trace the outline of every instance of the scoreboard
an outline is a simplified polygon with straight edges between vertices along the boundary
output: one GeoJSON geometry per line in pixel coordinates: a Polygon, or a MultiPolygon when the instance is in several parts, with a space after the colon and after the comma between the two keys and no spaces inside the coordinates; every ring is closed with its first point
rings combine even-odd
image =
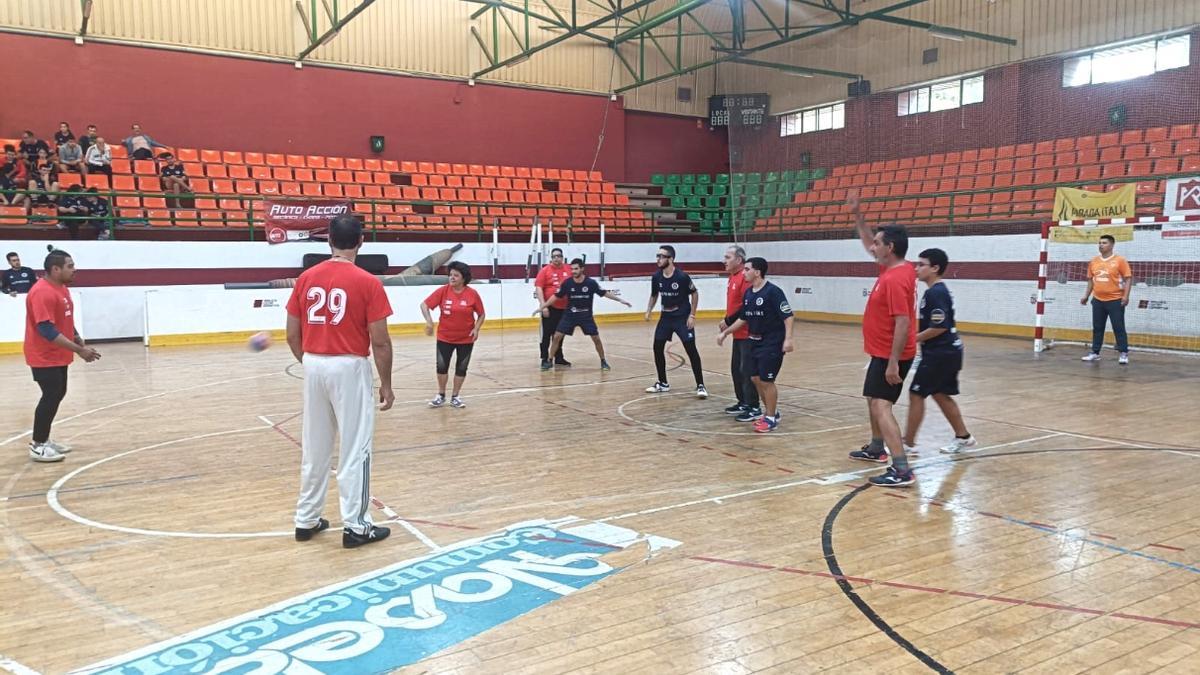
{"type": "Polygon", "coordinates": [[[709,97],[709,123],[711,127],[732,126],[742,126],[757,127],[761,126],[766,122],[769,106],[769,95],[764,92],[754,94],[734,94],[709,97]]]}

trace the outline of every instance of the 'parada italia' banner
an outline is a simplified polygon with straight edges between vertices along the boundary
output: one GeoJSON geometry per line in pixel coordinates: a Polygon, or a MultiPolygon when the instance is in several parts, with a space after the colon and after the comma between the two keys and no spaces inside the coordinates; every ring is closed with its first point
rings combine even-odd
{"type": "Polygon", "coordinates": [[[1132,225],[1109,225],[1107,226],[1058,226],[1050,228],[1049,235],[1050,240],[1060,243],[1097,244],[1101,235],[1109,235],[1119,242],[1132,241],[1134,229],[1132,225]]]}
{"type": "Polygon", "coordinates": [[[1135,217],[1136,184],[1130,183],[1110,192],[1097,192],[1061,187],[1056,189],[1053,211],[1053,219],[1061,221],[1127,218],[1135,217]]]}
{"type": "Polygon", "coordinates": [[[350,213],[351,203],[346,201],[312,200],[295,199],[291,200],[264,200],[264,214],[267,239],[271,244],[295,241],[327,240],[330,221],[337,216],[350,213]]]}

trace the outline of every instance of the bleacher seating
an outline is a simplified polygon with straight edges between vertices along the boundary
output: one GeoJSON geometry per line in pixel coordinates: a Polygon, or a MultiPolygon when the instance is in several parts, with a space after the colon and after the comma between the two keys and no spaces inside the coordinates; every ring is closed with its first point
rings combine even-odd
{"type": "Polygon", "coordinates": [[[850,188],[859,190],[869,220],[907,223],[992,222],[1050,219],[1056,186],[1070,185],[1100,192],[1130,182],[1137,182],[1137,215],[1161,214],[1165,177],[1200,172],[1200,139],[1196,125],[1186,124],[1169,127],[1159,127],[935,154],[833,167],[828,177],[814,181],[809,190],[797,193],[793,205],[783,208],[777,216],[759,220],[758,225],[791,229],[820,229],[843,228],[852,224],[852,216],[843,203],[850,188]]]}
{"type": "MultiPolygon", "coordinates": [[[[124,147],[110,144],[113,152],[113,179],[101,174],[88,175],[87,184],[112,193],[117,216],[122,221],[143,222],[152,227],[244,228],[251,224],[262,226],[262,200],[284,196],[353,200],[354,210],[375,227],[392,230],[419,228],[463,229],[490,228],[495,221],[503,228],[527,229],[536,217],[584,231],[596,230],[603,221],[610,230],[644,231],[651,228],[651,221],[642,211],[629,208],[629,199],[598,171],[417,161],[408,161],[183,148],[174,149],[196,191],[190,208],[169,208],[158,178],[155,161],[127,159],[124,147]]],[[[0,210],[0,224],[25,224],[21,209],[0,210]]],[[[54,222],[53,209],[41,209],[32,222],[54,222]]],[[[77,174],[61,174],[60,190],[80,182],[77,174]]],[[[0,138],[0,145],[17,142],[0,138]]]]}
{"type": "Polygon", "coordinates": [[[651,183],[660,187],[662,194],[685,220],[698,222],[700,233],[730,233],[735,223],[739,229],[749,229],[756,219],[773,217],[778,208],[792,203],[797,194],[807,190],[810,181],[825,177],[825,169],[803,169],[778,172],[737,172],[730,174],[653,174],[651,183]]]}

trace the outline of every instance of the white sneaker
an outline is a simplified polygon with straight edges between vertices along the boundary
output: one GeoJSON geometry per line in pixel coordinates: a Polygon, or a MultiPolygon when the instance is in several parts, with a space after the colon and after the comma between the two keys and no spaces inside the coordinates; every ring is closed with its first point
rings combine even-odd
{"type": "Polygon", "coordinates": [[[1101,360],[1101,356],[1096,353],[1089,353],[1081,358],[1081,361],[1088,362],[1098,361],[1101,360]]]}
{"type": "Polygon", "coordinates": [[[696,390],[696,394],[697,398],[704,399],[708,399],[709,395],[704,385],[698,385],[696,390]]]}
{"type": "Polygon", "coordinates": [[[961,452],[968,448],[976,447],[978,441],[971,435],[964,439],[956,437],[951,443],[941,448],[940,452],[944,454],[956,454],[961,452]]]}
{"type": "Polygon", "coordinates": [[[652,386],[645,389],[646,393],[665,393],[670,391],[670,385],[666,383],[656,382],[652,386]]]}
{"type": "Polygon", "coordinates": [[[1129,356],[1127,352],[1122,352],[1124,353],[1120,353],[1118,363],[1121,365],[1127,365],[1129,362],[1129,356]]]}
{"type": "Polygon", "coordinates": [[[436,408],[440,407],[444,405],[446,401],[444,394],[438,394],[428,403],[429,407],[436,408]]]}
{"type": "Polygon", "coordinates": [[[70,453],[72,449],[70,446],[63,445],[56,442],[52,440],[48,440],[45,445],[47,445],[60,454],[66,455],[70,453]]]}
{"type": "Polygon", "coordinates": [[[466,407],[465,402],[458,396],[452,396],[450,403],[453,408],[461,409],[466,407]]]}
{"type": "Polygon", "coordinates": [[[34,462],[49,463],[63,461],[66,457],[47,444],[35,444],[31,442],[29,446],[29,456],[34,462]]]}

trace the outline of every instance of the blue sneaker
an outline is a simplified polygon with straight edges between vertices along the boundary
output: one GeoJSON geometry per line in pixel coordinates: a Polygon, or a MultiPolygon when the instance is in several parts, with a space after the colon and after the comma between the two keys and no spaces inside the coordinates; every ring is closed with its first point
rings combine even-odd
{"type": "Polygon", "coordinates": [[[768,433],[774,430],[778,427],[779,422],[775,419],[764,415],[754,424],[754,431],[758,433],[768,433]]]}
{"type": "Polygon", "coordinates": [[[915,482],[915,476],[911,469],[902,473],[897,471],[894,466],[889,466],[883,475],[871,477],[868,481],[873,485],[888,487],[903,487],[911,485],[915,482]]]}

